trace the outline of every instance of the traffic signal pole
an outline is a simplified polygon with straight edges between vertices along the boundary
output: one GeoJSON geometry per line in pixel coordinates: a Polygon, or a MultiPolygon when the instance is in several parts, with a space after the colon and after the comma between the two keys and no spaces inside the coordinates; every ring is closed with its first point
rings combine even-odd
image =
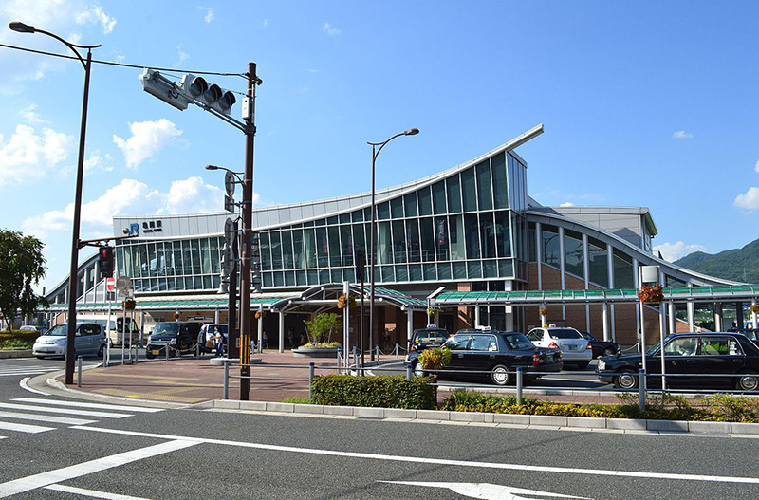
{"type": "Polygon", "coordinates": [[[245,173],[243,186],[242,215],[242,249],[240,263],[241,274],[240,283],[240,359],[241,363],[240,400],[250,400],[250,369],[251,353],[250,349],[251,331],[251,250],[252,228],[252,197],[254,140],[256,129],[254,123],[255,93],[255,86],[259,81],[256,75],[256,67],[255,63],[249,63],[247,75],[248,81],[248,114],[244,117],[247,127],[245,132],[246,138],[245,173]]]}
{"type": "Polygon", "coordinates": [[[237,274],[238,266],[237,262],[238,256],[238,239],[237,224],[235,221],[234,226],[235,230],[234,232],[235,236],[232,243],[232,250],[233,260],[231,264],[231,272],[229,278],[229,282],[228,327],[228,359],[233,359],[241,354],[238,347],[239,338],[237,316],[237,274]]]}

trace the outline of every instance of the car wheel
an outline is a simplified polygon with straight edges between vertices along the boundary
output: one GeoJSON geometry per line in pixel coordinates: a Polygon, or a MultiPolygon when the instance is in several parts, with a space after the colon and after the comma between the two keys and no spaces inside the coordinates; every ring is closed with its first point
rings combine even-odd
{"type": "Polygon", "coordinates": [[[34,356],[38,359],[41,360],[45,360],[46,358],[45,356],[41,356],[37,355],[39,356],[34,356]]]}
{"type": "Polygon", "coordinates": [[[580,362],[582,363],[577,363],[579,370],[585,370],[587,367],[589,363],[590,362],[580,362]]]}
{"type": "Polygon", "coordinates": [[[614,385],[616,388],[627,389],[634,389],[638,387],[638,377],[632,369],[624,369],[619,372],[614,378],[614,385]]]}
{"type": "Polygon", "coordinates": [[[603,356],[612,356],[616,354],[616,352],[613,348],[609,347],[607,347],[603,352],[603,356]]]}
{"type": "Polygon", "coordinates": [[[491,369],[491,379],[494,384],[501,386],[505,386],[511,382],[511,375],[509,372],[509,367],[505,365],[497,365],[491,369]]]}
{"type": "Polygon", "coordinates": [[[737,390],[751,392],[756,391],[759,387],[759,377],[754,373],[749,374],[742,374],[737,379],[735,383],[735,387],[737,390]]]}
{"type": "Polygon", "coordinates": [[[149,352],[146,352],[145,356],[147,357],[145,358],[151,360],[155,358],[155,357],[156,356],[149,352]]]}

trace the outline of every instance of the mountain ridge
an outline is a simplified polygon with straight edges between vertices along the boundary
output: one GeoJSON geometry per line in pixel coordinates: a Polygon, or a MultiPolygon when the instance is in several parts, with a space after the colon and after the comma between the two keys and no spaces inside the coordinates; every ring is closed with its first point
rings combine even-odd
{"type": "Polygon", "coordinates": [[[759,283],[759,238],[738,249],[731,249],[712,254],[700,251],[693,252],[675,261],[675,265],[720,278],[735,281],[749,283],[759,283]]]}

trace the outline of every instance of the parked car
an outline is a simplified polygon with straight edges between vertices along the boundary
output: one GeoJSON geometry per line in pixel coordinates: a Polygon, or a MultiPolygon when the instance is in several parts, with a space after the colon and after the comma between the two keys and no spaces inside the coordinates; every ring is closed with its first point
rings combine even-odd
{"type": "MultiPolygon", "coordinates": [[[[560,372],[563,366],[562,354],[559,349],[535,347],[522,332],[479,331],[457,333],[443,344],[453,352],[451,362],[442,369],[465,372],[466,371],[479,371],[484,372],[479,374],[461,373],[438,373],[439,378],[487,378],[496,385],[508,385],[516,379],[512,371],[521,366],[526,370],[525,381],[533,380],[541,376],[530,372],[560,372]]],[[[423,375],[424,371],[417,361],[420,351],[409,354],[411,364],[418,375],[423,375]]]]}
{"type": "Polygon", "coordinates": [[[592,349],[592,357],[595,359],[604,356],[613,356],[620,352],[620,348],[619,344],[615,342],[598,340],[588,332],[580,331],[581,336],[586,340],[589,341],[592,349]]]}
{"type": "Polygon", "coordinates": [[[125,318],[115,313],[110,316],[110,323],[107,315],[77,315],[77,322],[84,322],[98,324],[103,328],[106,335],[106,340],[111,347],[122,344],[122,338],[126,339],[126,346],[130,346],[130,329],[131,331],[131,339],[133,343],[138,343],[140,332],[136,322],[132,321],[129,317],[125,318]],[[126,322],[126,327],[123,326],[126,322]]]}
{"type": "Polygon", "coordinates": [[[148,338],[146,348],[146,358],[152,359],[157,356],[166,354],[165,350],[167,345],[171,345],[174,351],[181,355],[189,353],[194,354],[195,346],[202,323],[192,322],[163,322],[156,324],[151,334],[148,338]]]}
{"type": "Polygon", "coordinates": [[[593,357],[592,346],[581,334],[577,329],[569,327],[540,327],[532,329],[527,335],[527,338],[534,344],[539,347],[552,348],[559,348],[562,352],[564,364],[576,364],[580,370],[585,369],[593,357]]]}
{"type": "Polygon", "coordinates": [[[446,329],[429,326],[425,328],[414,330],[410,343],[408,355],[406,357],[406,362],[410,362],[410,357],[412,353],[417,353],[429,348],[440,347],[452,336],[446,329]]]}
{"type": "Polygon", "coordinates": [[[38,327],[34,325],[24,325],[19,328],[20,331],[32,332],[36,332],[40,331],[38,327]]]}
{"type": "MultiPolygon", "coordinates": [[[[730,385],[740,391],[759,391],[759,348],[743,334],[735,333],[686,333],[667,336],[664,341],[665,374],[693,374],[693,377],[673,377],[667,380],[668,385],[697,384],[704,387],[730,385]],[[734,374],[739,376],[730,378],[698,377],[704,374],[734,374]]],[[[642,355],[635,355],[604,357],[599,361],[598,374],[599,379],[606,383],[613,382],[616,387],[626,389],[638,388],[638,371],[642,366],[642,355]]],[[[647,374],[661,374],[660,347],[658,343],[648,349],[646,353],[647,374]]],[[[653,387],[660,383],[660,377],[649,377],[646,384],[653,387]]]]}
{"type": "Polygon", "coordinates": [[[212,339],[215,333],[216,329],[222,334],[224,347],[225,351],[227,349],[228,339],[228,324],[203,324],[198,334],[197,340],[201,353],[207,353],[214,352],[214,346],[208,347],[209,340],[213,345],[213,341],[212,339]]]}
{"type": "MultiPolygon", "coordinates": [[[[102,326],[94,323],[82,323],[77,325],[75,333],[75,356],[93,355],[102,356],[105,339],[104,331],[102,326]]],[[[67,325],[63,324],[54,326],[43,335],[37,338],[34,343],[32,349],[32,354],[39,359],[44,359],[48,357],[60,357],[65,356],[67,339],[66,340],[67,325]]]]}

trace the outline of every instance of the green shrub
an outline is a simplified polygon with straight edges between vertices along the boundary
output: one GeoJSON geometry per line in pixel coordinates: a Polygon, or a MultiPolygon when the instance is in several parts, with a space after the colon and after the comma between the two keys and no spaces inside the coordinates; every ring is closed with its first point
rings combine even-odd
{"type": "Polygon", "coordinates": [[[9,332],[5,330],[0,331],[0,341],[12,340],[16,339],[33,341],[41,335],[39,331],[13,330],[9,332]]]}
{"type": "Polygon", "coordinates": [[[436,388],[428,383],[432,380],[426,377],[415,377],[410,381],[401,376],[358,377],[347,375],[327,375],[314,377],[312,384],[312,395],[314,404],[345,406],[375,407],[411,409],[434,409],[436,405],[436,388]]]}
{"type": "Polygon", "coordinates": [[[287,397],[282,399],[282,402],[285,403],[306,404],[310,404],[308,398],[291,397],[287,397]]]}

